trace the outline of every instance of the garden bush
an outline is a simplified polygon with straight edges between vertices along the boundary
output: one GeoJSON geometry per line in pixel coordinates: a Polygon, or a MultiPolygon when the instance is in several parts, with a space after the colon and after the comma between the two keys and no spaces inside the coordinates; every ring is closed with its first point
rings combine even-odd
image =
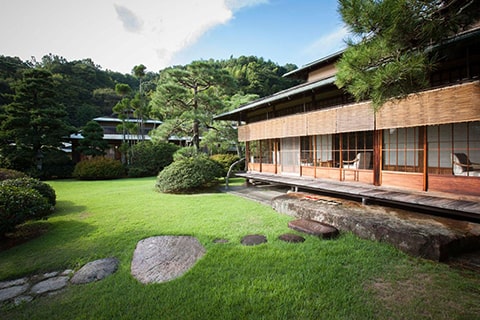
{"type": "Polygon", "coordinates": [[[161,192],[168,193],[184,193],[191,192],[196,190],[213,186],[218,182],[217,178],[221,177],[222,169],[220,165],[216,162],[203,155],[198,155],[200,156],[175,161],[170,165],[160,172],[157,178],[156,188],[161,192]]]}
{"type": "Polygon", "coordinates": [[[73,172],[73,177],[82,180],[101,180],[116,179],[121,178],[125,176],[125,169],[121,162],[117,160],[112,159],[103,157],[94,157],[94,158],[83,160],[76,164],[75,168],[73,172]]]}
{"type": "Polygon", "coordinates": [[[0,168],[0,181],[11,179],[13,179],[27,177],[27,176],[25,173],[15,170],[12,169],[0,168]]]}
{"type": "Polygon", "coordinates": [[[54,189],[48,184],[33,178],[25,177],[26,178],[21,178],[6,180],[0,183],[1,186],[13,186],[21,188],[28,188],[33,189],[37,191],[44,197],[45,197],[50,205],[55,206],[56,202],[56,194],[54,189]]]}
{"type": "Polygon", "coordinates": [[[128,176],[131,177],[155,176],[167,166],[173,162],[173,154],[180,148],[176,145],[169,143],[162,142],[156,143],[149,141],[145,141],[137,144],[132,147],[132,152],[131,163],[128,168],[128,176]]]}
{"type": "MultiPolygon", "coordinates": [[[[231,154],[215,154],[217,155],[212,155],[210,158],[215,161],[219,163],[222,167],[223,168],[223,172],[222,176],[226,176],[230,167],[232,164],[240,159],[237,155],[231,154]]],[[[241,166],[241,164],[237,164],[234,169],[236,171],[240,170],[241,166]]]]}
{"type": "Polygon", "coordinates": [[[21,224],[29,220],[45,218],[53,211],[53,207],[48,202],[46,198],[44,197],[36,190],[29,188],[10,185],[0,185],[0,235],[4,235],[8,232],[13,231],[17,225],[21,224]]]}

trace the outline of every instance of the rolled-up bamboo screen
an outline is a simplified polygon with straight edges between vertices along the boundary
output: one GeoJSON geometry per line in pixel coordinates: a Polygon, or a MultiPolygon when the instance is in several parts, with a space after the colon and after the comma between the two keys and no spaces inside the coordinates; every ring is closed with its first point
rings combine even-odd
{"type": "MultiPolygon", "coordinates": [[[[480,121],[480,81],[467,83],[410,95],[404,99],[386,103],[377,113],[376,129],[383,129],[452,123],[457,122],[480,121]]],[[[250,124],[239,127],[238,134],[240,141],[248,141],[311,135],[374,130],[374,112],[369,102],[364,102],[328,109],[282,117],[250,124]]]]}

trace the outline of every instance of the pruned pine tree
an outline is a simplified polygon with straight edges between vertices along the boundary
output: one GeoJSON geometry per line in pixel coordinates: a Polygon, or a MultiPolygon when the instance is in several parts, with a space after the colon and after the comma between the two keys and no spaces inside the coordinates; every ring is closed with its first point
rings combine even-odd
{"type": "Polygon", "coordinates": [[[49,152],[57,151],[62,147],[62,143],[72,130],[65,122],[66,112],[64,107],[57,102],[56,95],[57,89],[54,84],[51,73],[42,69],[28,69],[23,72],[23,78],[14,86],[13,102],[5,106],[4,113],[0,130],[2,138],[6,143],[0,147],[0,154],[4,161],[9,163],[13,168],[31,173],[35,175],[42,175],[43,159],[49,152]]]}
{"type": "MultiPolygon", "coordinates": [[[[193,145],[198,149],[200,148],[200,136],[204,130],[212,129],[212,119],[214,115],[220,112],[224,109],[223,99],[225,90],[233,86],[233,78],[224,70],[214,64],[203,61],[196,61],[188,65],[168,68],[161,72],[157,88],[152,101],[154,114],[159,114],[164,121],[162,127],[170,129],[168,134],[174,134],[180,137],[191,137],[193,145]]],[[[165,139],[169,137],[164,136],[165,139]]]]}
{"type": "Polygon", "coordinates": [[[79,145],[78,149],[82,154],[95,157],[105,155],[105,150],[109,149],[107,141],[103,139],[104,135],[103,129],[98,122],[92,120],[87,123],[83,128],[82,133],[83,139],[79,141],[79,145]]]}
{"type": "Polygon", "coordinates": [[[366,100],[371,100],[375,111],[379,109],[386,101],[392,98],[401,98],[428,86],[429,80],[428,75],[435,66],[437,57],[434,53],[434,47],[455,34],[467,28],[480,17],[480,1],[471,0],[339,0],[339,10],[343,20],[351,30],[352,37],[347,40],[348,47],[337,65],[338,70],[336,82],[337,87],[343,88],[354,96],[357,101],[366,100]]]}

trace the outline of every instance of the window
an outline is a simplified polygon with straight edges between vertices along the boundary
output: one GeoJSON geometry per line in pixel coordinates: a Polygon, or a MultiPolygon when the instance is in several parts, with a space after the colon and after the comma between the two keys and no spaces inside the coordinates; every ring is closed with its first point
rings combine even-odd
{"type": "Polygon", "coordinates": [[[423,172],[423,140],[420,136],[420,128],[416,127],[412,128],[388,129],[384,130],[383,139],[383,170],[389,171],[412,172],[423,172]]]}
{"type": "Polygon", "coordinates": [[[480,162],[480,122],[475,122],[440,125],[432,126],[428,127],[428,163],[429,173],[437,174],[471,176],[476,177],[480,176],[480,167],[474,164],[480,162]]]}

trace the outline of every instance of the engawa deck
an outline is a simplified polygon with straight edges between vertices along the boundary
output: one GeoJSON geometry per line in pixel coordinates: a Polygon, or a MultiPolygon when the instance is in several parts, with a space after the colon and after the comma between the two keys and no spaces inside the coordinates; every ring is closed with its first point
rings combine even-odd
{"type": "Polygon", "coordinates": [[[339,196],[346,196],[361,199],[363,202],[374,201],[381,203],[387,203],[399,205],[441,213],[444,213],[476,219],[480,219],[480,199],[471,198],[467,199],[457,199],[452,195],[444,195],[430,194],[425,192],[398,190],[359,183],[345,182],[341,182],[323,179],[315,179],[300,177],[247,172],[237,173],[236,176],[262,182],[278,184],[313,191],[326,193],[339,196]]]}

